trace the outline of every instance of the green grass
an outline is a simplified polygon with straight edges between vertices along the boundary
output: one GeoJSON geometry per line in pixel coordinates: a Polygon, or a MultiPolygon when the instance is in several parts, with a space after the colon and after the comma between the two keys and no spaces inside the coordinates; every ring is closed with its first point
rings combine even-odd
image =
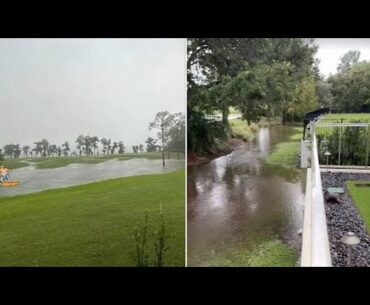
{"type": "Polygon", "coordinates": [[[297,142],[284,142],[278,144],[273,152],[266,158],[266,162],[269,164],[273,165],[277,165],[292,166],[296,165],[297,157],[299,150],[299,143],[297,142]]]}
{"type": "Polygon", "coordinates": [[[287,167],[295,167],[297,163],[297,160],[300,147],[300,140],[302,136],[302,128],[298,127],[295,127],[291,129],[292,133],[288,141],[277,144],[272,153],[265,158],[266,164],[271,165],[277,165],[287,167]]]}
{"type": "Polygon", "coordinates": [[[14,160],[10,159],[0,160],[0,165],[4,165],[6,167],[10,169],[14,169],[28,166],[28,164],[24,162],[19,160],[20,159],[14,160]]]}
{"type": "Polygon", "coordinates": [[[167,242],[168,250],[165,254],[164,265],[169,266],[184,266],[185,229],[184,196],[185,170],[181,170],[166,174],[129,177],[109,180],[72,187],[45,191],[37,193],[12,197],[0,198],[0,266],[129,266],[133,264],[131,252],[134,248],[133,234],[136,227],[143,223],[144,213],[148,213],[149,230],[148,251],[153,252],[153,238],[151,234],[158,229],[160,223],[159,210],[161,205],[165,218],[166,232],[169,237],[167,242]]]}
{"type": "Polygon", "coordinates": [[[241,139],[248,142],[252,141],[255,138],[256,134],[257,129],[258,131],[258,127],[256,124],[252,124],[248,126],[247,122],[239,119],[231,119],[233,120],[229,120],[229,122],[231,129],[231,135],[232,137],[241,139]]]}
{"type": "Polygon", "coordinates": [[[206,262],[206,266],[217,267],[295,267],[298,257],[298,253],[296,250],[282,242],[280,239],[272,237],[266,238],[258,238],[249,242],[248,244],[243,245],[239,245],[236,247],[227,247],[221,251],[217,251],[212,255],[209,250],[199,254],[195,258],[193,257],[189,264],[190,266],[195,265],[203,265],[202,263],[206,262]]]}
{"type": "Polygon", "coordinates": [[[368,187],[358,187],[354,184],[359,183],[366,183],[370,184],[370,181],[347,181],[347,187],[349,191],[364,222],[367,227],[368,232],[370,233],[370,188],[368,187]]]}
{"type": "Polygon", "coordinates": [[[324,120],[321,122],[326,122],[325,119],[329,120],[332,122],[340,122],[341,120],[341,118],[343,118],[343,122],[358,121],[366,122],[370,122],[370,113],[338,113],[334,114],[329,114],[325,115],[324,120]]]}
{"type": "MultiPolygon", "coordinates": [[[[357,122],[366,123],[370,123],[370,113],[340,113],[336,114],[329,114],[325,115],[323,119],[319,122],[324,124],[331,123],[340,123],[342,118],[344,123],[357,122]]],[[[336,129],[338,130],[338,127],[317,127],[315,130],[317,135],[329,136],[333,134],[335,128],[336,129]]],[[[342,127],[345,128],[350,128],[348,127],[342,127]]]]}
{"type": "MultiPolygon", "coordinates": [[[[63,167],[68,165],[77,163],[94,164],[103,162],[108,160],[117,159],[123,161],[135,158],[158,159],[162,159],[162,154],[159,152],[154,152],[150,153],[145,152],[141,153],[129,153],[112,155],[92,156],[77,156],[47,157],[31,158],[26,160],[36,163],[36,168],[41,169],[50,168],[54,168],[63,167]]],[[[177,154],[171,151],[170,155],[170,159],[177,159],[177,154]]],[[[166,152],[165,156],[166,160],[168,158],[168,154],[166,152]]],[[[184,157],[180,154],[178,154],[180,158],[184,157]]]]}
{"type": "Polygon", "coordinates": [[[279,240],[271,240],[261,244],[250,256],[248,259],[248,266],[263,267],[275,266],[276,267],[290,267],[295,266],[296,262],[298,258],[297,251],[287,245],[283,243],[279,240]]]}

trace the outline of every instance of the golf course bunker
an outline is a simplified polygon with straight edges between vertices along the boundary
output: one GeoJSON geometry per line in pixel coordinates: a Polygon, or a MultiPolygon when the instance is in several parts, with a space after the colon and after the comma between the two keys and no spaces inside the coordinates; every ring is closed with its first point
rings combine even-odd
{"type": "Polygon", "coordinates": [[[37,169],[33,166],[29,166],[13,170],[12,173],[12,179],[21,183],[15,187],[4,187],[0,188],[0,196],[11,196],[41,191],[48,189],[59,188],[94,182],[109,179],[139,175],[156,174],[171,172],[184,166],[184,161],[174,160],[166,160],[166,165],[163,169],[162,160],[138,159],[139,158],[123,161],[111,160],[95,164],[70,164],[64,167],[48,169],[37,169]]]}

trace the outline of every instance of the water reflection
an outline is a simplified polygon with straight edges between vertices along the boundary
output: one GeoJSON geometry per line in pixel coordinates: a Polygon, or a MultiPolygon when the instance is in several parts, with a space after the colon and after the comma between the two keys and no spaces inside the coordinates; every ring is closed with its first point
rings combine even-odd
{"type": "Polygon", "coordinates": [[[261,159],[272,151],[276,144],[287,140],[291,134],[289,127],[277,126],[270,128],[261,128],[254,143],[244,145],[235,150],[229,155],[218,158],[208,163],[189,167],[188,172],[188,255],[189,265],[202,265],[216,253],[225,248],[236,247],[249,242],[247,241],[257,234],[275,234],[287,240],[299,249],[300,241],[296,233],[302,226],[304,194],[304,173],[295,169],[291,170],[281,167],[267,167],[261,159]],[[201,261],[197,258],[201,256],[201,261]]]}

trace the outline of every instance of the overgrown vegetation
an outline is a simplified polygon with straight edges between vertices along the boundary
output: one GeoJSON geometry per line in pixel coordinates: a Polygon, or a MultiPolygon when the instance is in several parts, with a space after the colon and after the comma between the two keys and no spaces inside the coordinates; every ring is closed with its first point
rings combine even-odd
{"type": "Polygon", "coordinates": [[[166,234],[164,218],[164,214],[160,211],[160,224],[158,229],[152,234],[154,241],[153,245],[154,247],[152,251],[148,250],[147,240],[148,230],[148,216],[146,211],[144,217],[144,222],[140,229],[137,227],[134,233],[135,246],[132,257],[133,257],[134,265],[137,267],[162,267],[164,262],[164,258],[165,253],[168,249],[168,246],[166,244],[168,237],[166,234]]]}
{"type": "Polygon", "coordinates": [[[230,120],[230,133],[232,137],[241,139],[248,142],[252,141],[255,137],[255,134],[258,129],[258,125],[254,123],[250,125],[245,121],[244,121],[236,119],[234,120],[230,120]]]}
{"type": "MultiPolygon", "coordinates": [[[[326,164],[327,160],[325,154],[326,150],[331,154],[328,160],[329,164],[338,164],[339,158],[339,145],[341,142],[340,153],[340,165],[365,165],[366,161],[366,153],[368,137],[370,137],[366,128],[354,127],[326,127],[324,128],[317,128],[317,135],[319,158],[321,164],[326,164]]],[[[351,121],[349,121],[355,123],[360,121],[351,121]]]]}
{"type": "MultiPolygon", "coordinates": [[[[318,71],[314,57],[317,48],[311,40],[299,39],[189,39],[187,69],[188,77],[188,148],[190,152],[201,154],[210,150],[217,149],[217,145],[227,140],[230,133],[228,118],[231,108],[241,113],[248,126],[259,122],[261,116],[272,118],[279,116],[283,124],[290,120],[298,120],[307,112],[317,108],[317,100],[315,83],[318,76],[318,71]],[[215,112],[222,113],[222,121],[214,122],[206,119],[205,114],[211,114],[215,112]]],[[[235,135],[245,139],[251,138],[248,132],[239,130],[235,135]]]]}

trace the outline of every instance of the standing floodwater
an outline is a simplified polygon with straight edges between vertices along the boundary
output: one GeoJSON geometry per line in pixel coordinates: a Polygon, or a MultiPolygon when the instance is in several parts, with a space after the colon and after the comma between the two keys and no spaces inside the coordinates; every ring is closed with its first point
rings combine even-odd
{"type": "Polygon", "coordinates": [[[254,142],[240,146],[230,154],[201,165],[188,166],[188,266],[219,265],[219,266],[240,264],[244,261],[241,257],[253,249],[262,241],[268,239],[279,239],[293,247],[299,250],[301,241],[296,231],[302,228],[305,182],[305,173],[295,168],[282,170],[280,166],[266,165],[263,158],[270,154],[278,142],[288,141],[291,134],[291,127],[276,126],[260,129],[254,142]]]}
{"type": "Polygon", "coordinates": [[[159,174],[173,171],[183,166],[184,162],[177,160],[166,160],[166,167],[162,167],[162,160],[138,159],[134,159],[123,161],[111,160],[96,164],[72,164],[63,167],[47,169],[38,169],[33,166],[24,167],[12,171],[12,176],[15,180],[19,180],[20,184],[16,187],[0,188],[0,196],[10,196],[40,191],[53,188],[58,188],[72,186],[81,184],[109,179],[140,175],[155,174],[159,174]]]}

